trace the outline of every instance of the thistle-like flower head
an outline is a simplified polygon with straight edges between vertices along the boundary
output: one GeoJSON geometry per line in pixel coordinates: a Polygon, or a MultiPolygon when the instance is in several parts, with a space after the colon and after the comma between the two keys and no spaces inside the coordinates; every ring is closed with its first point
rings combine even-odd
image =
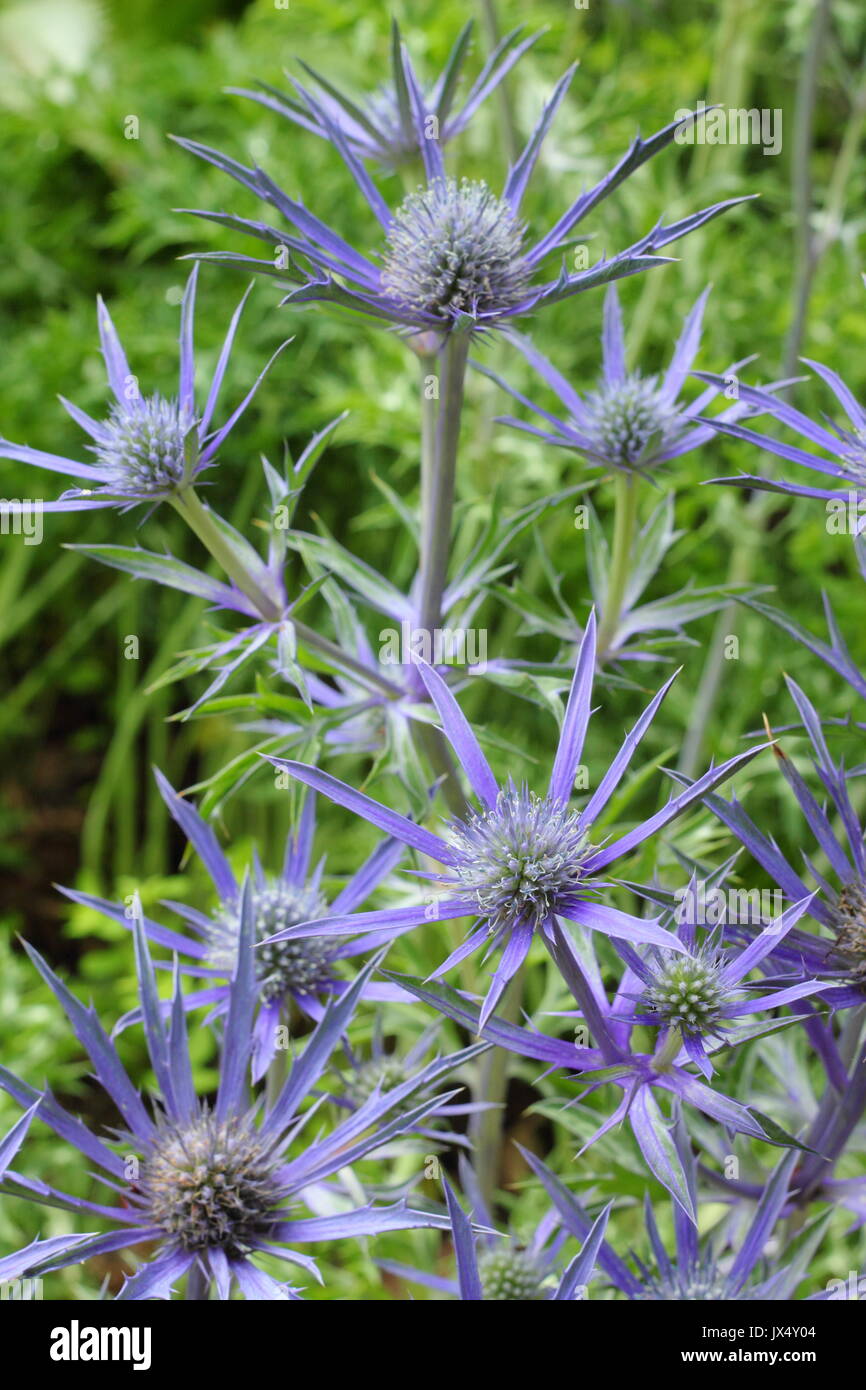
{"type": "MultiPolygon", "coordinates": [[[[605,298],[602,340],[603,372],[596,388],[583,397],[525,336],[510,330],[508,336],[543,382],[556,394],[565,412],[556,415],[527,400],[513,384],[478,361],[472,364],[504,389],[509,395],[541,416],[541,426],[511,416],[499,417],[509,426],[576,453],[596,467],[629,472],[646,472],[705,443],[713,434],[710,424],[697,418],[726,383],[722,377],[689,403],[681,399],[682,390],[700,346],[701,329],[708,291],[704,291],[688,315],[666,372],[660,377],[627,369],[625,335],[616,284],[610,285],[605,298]]],[[[736,400],[718,418],[734,421],[752,409],[745,400],[736,400]]]]}
{"type": "Polygon", "coordinates": [[[89,449],[96,462],[80,462],[0,439],[0,458],[12,459],[76,479],[78,484],[55,501],[43,503],[45,511],[69,511],[111,507],[124,511],[140,503],[156,504],[177,494],[213,463],[223,442],[248,405],[276,355],[274,355],[242,402],[219,429],[211,429],[215,409],[229,359],[243,300],[231,321],[203,409],[197,409],[195,397],[195,361],[193,335],[198,267],[193,268],[182,299],[178,388],[176,395],[143,394],[130,367],[112,319],[100,296],[97,303],[100,344],[113,399],[103,420],[97,420],[61,397],[65,409],[90,437],[89,449]]]}
{"type": "Polygon", "coordinates": [[[855,878],[842,885],[834,902],[828,904],[830,923],[836,932],[836,949],[850,964],[851,975],[856,980],[862,980],[866,986],[866,881],[862,878],[855,878]]]}
{"type": "Polygon", "coordinates": [[[464,314],[474,318],[508,309],[525,297],[529,275],[522,253],[524,229],[505,202],[494,195],[484,182],[439,178],[408,196],[397,210],[388,230],[382,274],[383,291],[403,308],[448,321],[464,314]]]}
{"type": "Polygon", "coordinates": [[[504,1241],[496,1245],[489,1246],[478,1254],[478,1271],[485,1301],[538,1301],[542,1296],[542,1285],[548,1270],[541,1267],[531,1253],[512,1242],[504,1241]]]}
{"type": "MultiPolygon", "coordinates": [[[[294,884],[281,879],[251,890],[251,902],[255,939],[261,946],[256,952],[256,971],[262,998],[267,1002],[290,994],[315,995],[335,984],[333,968],[336,948],[332,943],[311,938],[301,942],[280,942],[262,945],[274,934],[298,923],[325,916],[327,901],[316,884],[294,884]]],[[[230,975],[235,967],[240,928],[240,902],[236,899],[222,904],[211,921],[207,935],[209,944],[208,958],[212,965],[230,975]]]]}
{"type": "Polygon", "coordinates": [[[145,1104],[92,1010],[84,1008],[29,945],[28,954],[66,1012],[76,1034],[90,1054],[98,1080],[123,1119],[125,1129],[104,1141],[61,1107],[47,1091],[43,1096],[2,1068],[0,1086],[31,1111],[0,1146],[0,1186],[6,1195],[49,1202],[113,1224],[109,1234],[42,1243],[21,1254],[19,1270],[40,1273],[128,1247],[151,1245],[154,1253],[126,1282],[121,1299],[170,1298],[180,1282],[187,1279],[187,1296],[229,1299],[234,1284],[248,1300],[297,1298],[297,1292],[258,1266],[261,1253],[318,1274],[313,1260],[290,1246],[420,1226],[447,1227],[444,1216],[411,1209],[404,1200],[389,1207],[346,1205],[344,1190],[333,1187],[334,1174],[393,1138],[414,1130],[437,1105],[437,1099],[410,1100],[448,1074],[453,1059],[440,1057],[386,1095],[376,1093],[332,1129],[298,1144],[304,1112],[344,1034],[376,962],[369,965],[339,998],[327,1004],[304,1052],[293,1060],[284,1083],[263,1103],[251,1101],[249,1088],[257,991],[249,882],[240,891],[241,936],[225,1014],[219,1082],[213,1104],[195,1096],[179,972],[175,969],[171,1001],[161,1003],[142,921],[137,915],[133,922],[142,1021],[159,1094],[151,1108],[145,1104]],[[41,1119],[99,1169],[112,1203],[119,1189],[123,1198],[121,1206],[72,1197],[6,1169],[5,1156],[13,1154],[37,1109],[41,1119]],[[296,1211],[313,1183],[322,1192],[329,1189],[335,1215],[323,1217],[296,1211]]]}
{"type": "MultiPolygon", "coordinates": [[[[821,475],[822,486],[782,478],[741,474],[735,477],[715,478],[714,483],[759,489],[823,500],[829,518],[845,518],[844,523],[835,527],[837,531],[848,532],[847,515],[853,501],[860,535],[863,531],[862,509],[866,496],[866,408],[837,373],[823,364],[804,357],[803,362],[819,376],[835,397],[837,413],[844,412],[844,425],[825,417],[826,423],[819,423],[766,389],[739,387],[740,396],[757,412],[773,417],[788,430],[805,441],[806,447],[733,424],[723,416],[709,422],[712,427],[796,466],[821,475]]],[[[711,385],[718,383],[718,378],[709,374],[697,374],[711,385]]]]}
{"type": "MultiPolygon", "coordinates": [[[[810,896],[809,914],[829,936],[799,929],[778,940],[770,958],[779,969],[813,976],[828,983],[822,997],[833,1010],[863,1005],[866,982],[866,827],[849,793],[845,766],[833,759],[823,732],[821,715],[796,682],[786,676],[786,684],[796,706],[811,752],[813,765],[823,791],[829,796],[834,816],[818,802],[808,782],[778,740],[772,747],[779,768],[794,796],[806,826],[830,865],[825,872],[812,868],[812,857],[804,856],[808,873],[787,858],[777,842],[753,821],[740,804],[717,795],[708,799],[709,807],[736,836],[789,900],[810,896]],[[810,890],[807,880],[810,876],[817,886],[817,892],[810,890]]],[[[733,924],[732,931],[746,942],[754,937],[754,923],[733,924]]]]}
{"type": "Polygon", "coordinates": [[[234,1257],[241,1256],[268,1235],[285,1194],[278,1178],[279,1160],[260,1131],[247,1120],[219,1119],[205,1108],[189,1123],[160,1122],[136,1183],[135,1197],[150,1221],[186,1251],[205,1251],[215,1247],[234,1257]]]}
{"type": "Polygon", "coordinates": [[[455,856],[454,871],[461,892],[474,899],[477,913],[486,920],[491,935],[522,922],[540,929],[557,911],[566,911],[572,904],[580,886],[582,867],[591,850],[579,813],[550,798],[541,797],[524,787],[517,789],[510,780],[491,807],[472,812],[465,821],[453,821],[445,834],[455,856]]]}
{"type": "MultiPolygon", "coordinates": [[[[674,1208],[675,1251],[669,1255],[661,1238],[649,1193],[645,1197],[644,1210],[647,1235],[653,1258],[648,1265],[635,1256],[632,1269],[603,1239],[598,1246],[597,1263],[618,1291],[633,1301],[789,1300],[804,1276],[802,1265],[795,1259],[790,1266],[764,1271],[763,1249],[789,1198],[789,1189],[798,1153],[792,1148],[784,1153],[760,1192],[754,1215],[744,1235],[738,1232],[737,1247],[732,1255],[721,1249],[716,1253],[711,1240],[700,1241],[696,1222],[674,1208]]],[[[553,1202],[564,1229],[576,1238],[586,1240],[594,1222],[577,1197],[538,1157],[524,1150],[526,1158],[553,1202]]],[[[678,1114],[670,1137],[682,1167],[693,1210],[697,1210],[697,1162],[681,1118],[678,1114]]]]}
{"type": "Polygon", "coordinates": [[[180,487],[190,474],[186,458],[186,439],[197,423],[175,400],[168,400],[158,395],[125,405],[115,402],[104,425],[104,433],[93,449],[106,475],[105,488],[119,494],[128,494],[136,500],[164,497],[180,487]]]}
{"type": "Polygon", "coordinates": [[[462,101],[454,100],[471,46],[473,25],[470,20],[462,29],[438,78],[430,85],[420,83],[396,22],[392,21],[389,78],[372,91],[353,99],[305,64],[301,64],[316,86],[315,104],[311,106],[303,87],[295,83],[296,96],[262,84],[259,91],[232,88],[228,90],[257,102],[325,140],[334,140],[335,131],[351,154],[391,171],[421,160],[419,128],[443,148],[465,129],[483,102],[495,91],[506,75],[541,36],[540,32],[521,39],[524,26],[514,29],[498,43],[462,101]]]}
{"type": "Polygon", "coordinates": [[[631,916],[602,899],[608,867],[672,820],[757,752],[757,748],[713,769],[643,823],[600,847],[592,843],[592,828],[612,796],[670,683],[659,693],[598,782],[596,789],[582,808],[571,805],[590,716],[596,653],[596,624],[591,613],[580,647],[547,790],[542,794],[516,787],[511,779],[501,788],[475,735],[445,681],[433,668],[420,661],[418,666],[445,733],[480,805],[461,819],[448,822],[438,836],[349,787],[327,773],[291,760],[270,758],[275,765],[357,813],[442,866],[443,871],[431,876],[441,890],[424,904],[344,917],[330,916],[320,923],[289,928],[286,939],[364,931],[398,933],[434,920],[469,917],[478,919],[466,940],[435,973],[439,975],[478,948],[504,948],[479,1018],[483,1028],[505,987],[523,963],[536,934],[557,955],[561,947],[560,917],[620,940],[650,944],[677,953],[687,949],[674,933],[662,930],[656,920],[631,916]]]}
{"type": "Polygon", "coordinates": [[[606,383],[587,396],[585,404],[589,419],[588,431],[597,443],[598,455],[608,458],[622,468],[638,468],[650,449],[655,453],[664,447],[665,436],[678,419],[676,412],[668,404],[665,396],[655,377],[644,377],[637,373],[630,373],[621,381],[606,383]]]}
{"type": "MultiPolygon", "coordinates": [[[[638,136],[613,170],[594,188],[579,195],[545,233],[532,239],[525,237],[521,207],[544,137],[575,73],[573,67],[562,77],[498,195],[482,182],[457,180],[445,165],[441,138],[411,65],[402,60],[394,76],[402,147],[411,126],[413,147],[423,165],[424,183],[395,209],[388,204],[358,154],[357,126],[375,126],[366,114],[354,108],[352,131],[336,110],[333,85],[322,83],[319,93],[297,86],[302,105],[287,106],[269,93],[259,99],[326,136],[339,153],[379,225],[377,240],[368,255],[314,215],[302,201],[287,194],[262,168],[252,168],[196,142],[180,139],[180,145],[219,168],[272,207],[290,229],[222,213],[195,212],[273,244],[274,261],[218,251],[220,261],[236,261],[294,285],[285,302],[328,301],[394,326],[411,339],[422,333],[434,344],[449,331],[482,333],[504,327],[539,308],[666,261],[656,253],[741,199],[727,200],[666,226],[660,222],[627,249],[592,266],[572,268],[563,256],[582,220],[632,172],[671,142],[694,117],[679,118],[645,141],[638,136]],[[545,269],[556,256],[556,270],[545,269]]],[[[373,144],[383,145],[374,127],[373,144]]]]}
{"type": "Polygon", "coordinates": [[[704,903],[696,877],[692,879],[675,913],[676,935],[684,951],[676,954],[653,947],[641,952],[621,943],[614,944],[643,987],[628,1018],[631,1023],[659,1026],[670,1040],[675,1055],[677,1039],[684,1046],[686,1056],[709,1078],[713,1068],[708,1053],[717,1042],[736,1043],[738,1027],[746,1027],[746,1036],[754,1036],[754,1014],[821,993],[824,986],[815,978],[779,981],[772,979],[754,985],[749,978],[764,959],[773,955],[811,905],[813,895],[808,895],[765,925],[746,947],[737,948],[725,942],[726,919],[709,927],[702,920],[704,903]]]}
{"type": "Polygon", "coordinates": [[[687,1033],[712,1033],[722,1021],[723,1007],[734,1000],[734,991],[726,987],[723,975],[724,960],[719,952],[706,951],[692,955],[673,955],[651,966],[651,980],[644,992],[644,1004],[666,1027],[676,1027],[687,1033]]]}
{"type": "MultiPolygon", "coordinates": [[[[404,851],[399,841],[383,841],[330,903],[320,888],[325,864],[311,867],[315,822],[315,796],[305,800],[296,831],[287,838],[282,873],[267,877],[256,857],[247,896],[254,938],[253,964],[258,1004],[253,1072],[256,1081],[265,1073],[275,1054],[281,1023],[291,1022],[294,1009],[315,1020],[320,1017],[322,999],[343,990],[342,963],[370,950],[376,941],[338,942],[331,936],[312,935],[299,940],[275,940],[279,934],[301,923],[311,923],[335,911],[352,910],[368,896],[397,864],[404,851]]],[[[241,886],[211,827],[157,770],[156,783],[171,814],[197,852],[212,881],[218,903],[208,916],[175,903],[169,904],[186,920],[186,934],[171,931],[144,916],[143,927],[152,941],[180,953],[181,969],[212,975],[210,995],[219,1013],[225,1009],[237,963],[241,932],[241,886]]],[[[124,907],[76,890],[62,889],[67,896],[98,911],[130,928],[129,913],[124,907]]],[[[376,986],[377,997],[399,997],[399,992],[381,984],[376,986]]],[[[122,1019],[119,1028],[138,1021],[141,1013],[136,1009],[122,1019]]]]}

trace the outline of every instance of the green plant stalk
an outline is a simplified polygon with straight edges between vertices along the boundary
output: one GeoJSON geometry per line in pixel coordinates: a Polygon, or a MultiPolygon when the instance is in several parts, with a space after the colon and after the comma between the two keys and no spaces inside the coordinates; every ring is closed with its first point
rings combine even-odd
{"type": "MultiPolygon", "coordinates": [[[[456,464],[469,337],[461,333],[455,348],[451,345],[456,335],[452,334],[441,353],[440,402],[428,392],[429,379],[436,376],[437,356],[424,355],[421,359],[421,569],[419,615],[420,627],[432,637],[442,620],[442,598],[445,586],[450,548],[456,479],[456,464]],[[442,421],[447,404],[451,418],[442,421]]],[[[453,814],[462,816],[466,810],[466,801],[447,742],[440,730],[415,720],[416,739],[440,784],[443,796],[453,814]]]]}
{"type": "MultiPolygon", "coordinates": [[[[496,1045],[481,1057],[478,1066],[478,1099],[496,1107],[474,1113],[470,1119],[469,1134],[474,1150],[473,1164],[479,1188],[486,1205],[491,1209],[495,1200],[500,1170],[509,1067],[512,1055],[505,1049],[496,1045]]],[[[511,980],[503,996],[497,1015],[502,1020],[515,1024],[520,1022],[524,997],[525,969],[524,964],[511,980]]]]}
{"type": "Polygon", "coordinates": [[[469,333],[458,329],[451,329],[439,354],[439,400],[433,437],[422,457],[421,499],[422,503],[419,617],[421,629],[431,633],[441,625],[443,597],[450,554],[456,478],[456,468],[469,346],[469,333]]]}
{"type": "Polygon", "coordinates": [[[192,486],[186,486],[170,499],[175,509],[228,576],[255,606],[261,617],[267,621],[279,621],[283,615],[279,607],[270,596],[265,593],[244,566],[223,536],[215,522],[210,509],[203,504],[192,486]]]}
{"type": "Polygon", "coordinates": [[[623,471],[617,473],[615,481],[615,509],[614,532],[611,559],[605,596],[604,607],[598,629],[597,649],[599,665],[603,662],[616,635],[631,568],[632,552],[636,525],[638,488],[636,480],[631,473],[623,471]]]}

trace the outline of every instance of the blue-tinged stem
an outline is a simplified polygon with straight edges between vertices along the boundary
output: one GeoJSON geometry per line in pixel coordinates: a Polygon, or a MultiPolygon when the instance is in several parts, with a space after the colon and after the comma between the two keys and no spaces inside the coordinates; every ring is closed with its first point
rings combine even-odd
{"type": "MultiPolygon", "coordinates": [[[[442,623],[442,602],[450,554],[456,477],[456,468],[469,342],[468,334],[454,332],[448,337],[439,357],[426,355],[421,358],[421,546],[418,619],[421,630],[429,634],[429,647],[433,651],[435,631],[442,623]],[[430,379],[439,375],[439,403],[429,390],[430,379]]],[[[466,812],[466,801],[447,743],[440,731],[417,720],[414,725],[418,741],[440,783],[443,795],[452,813],[460,817],[466,812]]]]}
{"type": "Polygon", "coordinates": [[[171,500],[175,509],[237,587],[254,605],[263,618],[268,621],[279,621],[282,615],[280,608],[270,596],[265,593],[221,532],[210,509],[204,505],[192,487],[188,486],[177,493],[171,500]]]}
{"type": "Polygon", "coordinates": [[[443,597],[451,546],[457,459],[470,337],[466,331],[454,329],[448,335],[439,355],[439,401],[432,447],[422,459],[421,505],[421,563],[419,615],[421,628],[431,634],[441,625],[443,597]]]}

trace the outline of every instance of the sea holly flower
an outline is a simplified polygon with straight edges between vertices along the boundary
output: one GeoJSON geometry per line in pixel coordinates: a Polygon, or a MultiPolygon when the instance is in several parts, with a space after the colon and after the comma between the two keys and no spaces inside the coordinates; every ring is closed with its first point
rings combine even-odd
{"type": "MultiPolygon", "coordinates": [[[[431,666],[418,665],[458,763],[465,771],[480,806],[447,824],[440,835],[428,831],[320,770],[292,760],[270,757],[269,761],[443,866],[446,872],[430,876],[442,891],[426,904],[360,914],[335,915],[320,924],[326,935],[356,935],[366,931],[400,933],[429,921],[473,917],[477,920],[466,941],[433,973],[439,976],[482,947],[488,955],[503,948],[482,1013],[482,1025],[523,963],[536,936],[554,948],[558,915],[612,937],[684,951],[682,944],[655,921],[634,917],[601,901],[609,867],[668,824],[760,750],[752,749],[707,772],[685,795],[670,799],[663,809],[612,843],[597,845],[592,840],[592,827],[612,796],[673,680],[665,685],[643,712],[584,808],[576,810],[570,804],[590,717],[595,655],[595,621],[591,615],[578,656],[548,788],[542,795],[509,779],[502,787],[496,782],[483,751],[450,690],[431,666]]],[[[279,939],[294,940],[313,934],[313,927],[300,924],[279,935],[279,939]]]]}
{"type": "Polygon", "coordinates": [[[564,1270],[556,1268],[561,1264],[561,1251],[567,1237],[555,1210],[544,1215],[528,1243],[521,1243],[513,1234],[499,1235],[477,1185],[470,1165],[461,1158],[460,1173],[480,1229],[475,1231],[448,1181],[443,1179],[452,1227],[452,1236],[456,1265],[456,1279],[449,1279],[391,1261],[379,1261],[380,1268],[393,1275],[463,1301],[571,1301],[583,1297],[594,1272],[598,1253],[604,1238],[610,1209],[606,1208],[591,1225],[579,1251],[564,1270]]]}
{"type": "MultiPolygon", "coordinates": [[[[814,893],[774,840],[752,821],[735,797],[729,801],[718,795],[707,796],[706,804],[732,832],[793,903],[810,897],[809,915],[832,935],[828,938],[801,931],[789,932],[776,946],[770,958],[779,965],[819,978],[830,985],[822,997],[834,1010],[862,1005],[866,988],[866,853],[864,828],[849,796],[845,769],[831,758],[818,713],[799,686],[786,676],[786,684],[794,700],[812,749],[814,770],[837,815],[840,829],[835,831],[826,806],[821,804],[778,742],[772,746],[781,771],[794,794],[808,828],[828,862],[828,871],[819,870],[808,856],[804,856],[806,868],[819,889],[814,893]]],[[[735,927],[738,932],[747,933],[748,927],[735,927]]]]}
{"type": "Polygon", "coordinates": [[[239,405],[219,428],[212,428],[217,403],[247,291],[231,320],[203,408],[196,404],[193,334],[197,277],[195,268],[186,283],[181,308],[180,359],[177,395],[142,395],[103,299],[97,300],[100,343],[113,400],[106,418],[97,421],[61,396],[62,405],[93,441],[87,447],[96,462],[80,462],[0,439],[0,457],[25,463],[80,480],[56,501],[42,503],[45,511],[71,511],[110,507],[126,511],[139,504],[155,505],[182,492],[214,462],[223,443],[254,396],[267,371],[286,344],[275,353],[239,405]]]}
{"type": "Polygon", "coordinates": [[[484,101],[498,88],[506,75],[541,36],[541,31],[518,42],[525,26],[514,29],[496,45],[462,102],[456,104],[457,88],[471,46],[472,20],[463,27],[435,84],[426,92],[417,77],[396,21],[392,21],[389,80],[359,102],[338,90],[331,82],[304,63],[300,64],[317,87],[317,102],[323,116],[310,109],[301,90],[296,98],[262,82],[257,91],[229,87],[226,91],[255,101],[329,142],[335,128],[354,155],[392,171],[420,158],[419,129],[443,148],[464,131],[484,101]],[[421,103],[417,117],[412,104],[412,92],[421,103]]]}
{"type": "Polygon", "coordinates": [[[380,245],[376,259],[364,254],[286,193],[259,167],[249,168],[230,157],[191,140],[177,140],[185,148],[219,168],[283,215],[291,232],[230,214],[193,210],[194,214],[269,242],[276,249],[273,261],[227,252],[199,254],[198,258],[238,264],[295,286],[284,302],[295,304],[314,301],[331,302],[392,325],[409,334],[447,335],[451,330],[481,332],[506,325],[546,304],[558,302],[595,286],[668,261],[655,253],[743,199],[729,199],[664,226],[662,222],[624,251],[585,269],[570,270],[564,263],[554,279],[544,277],[547,259],[569,247],[578,224],[633,172],[669,144],[694,117],[677,119],[645,141],[638,136],[621,160],[595,187],[582,193],[543,236],[530,241],[522,215],[523,198],[545,136],[574,76],[571,68],[560,81],[498,196],[484,181],[457,178],[447,170],[438,143],[424,136],[425,104],[412,70],[404,64],[407,90],[426,180],[395,209],[389,207],[349,142],[317,96],[296,83],[311,120],[326,130],[379,224],[380,245]]]}
{"type": "Polygon", "coordinates": [[[676,935],[686,950],[682,953],[651,947],[642,950],[617,941],[613,944],[640,984],[629,1013],[619,1015],[634,1024],[659,1027],[674,1047],[680,1041],[687,1056],[708,1079],[713,1070],[706,1044],[724,1042],[736,1046],[740,1032],[747,1040],[757,1035],[748,1023],[754,1015],[827,990],[817,979],[801,980],[789,985],[772,980],[756,985],[747,978],[782,943],[808,908],[814,894],[793,906],[765,926],[748,944],[737,950],[725,942],[727,923],[723,920],[708,928],[701,923],[696,879],[692,880],[674,916],[676,935]]]}
{"type": "MultiPolygon", "coordinates": [[[[685,321],[667,370],[661,377],[628,370],[621,310],[616,285],[611,283],[605,295],[602,341],[602,377],[594,390],[582,396],[536,348],[531,340],[511,329],[507,336],[556,396],[568,414],[560,417],[534,404],[499,375],[477,361],[472,364],[545,422],[541,427],[507,415],[499,421],[558,447],[577,452],[595,467],[644,474],[699,447],[713,436],[712,427],[698,418],[724,385],[724,377],[690,403],[679,400],[700,345],[702,323],[709,287],[701,294],[685,321]]],[[[718,418],[734,420],[750,409],[742,399],[725,410],[718,418]]],[[[744,365],[740,361],[727,369],[726,377],[744,365]]]]}
{"type": "MultiPolygon", "coordinates": [[[[329,905],[321,887],[325,861],[311,867],[315,825],[315,796],[308,795],[295,833],[288,836],[280,874],[268,877],[255,855],[248,896],[255,940],[254,971],[257,1000],[253,1029],[253,1080],[259,1080],[275,1056],[280,1025],[290,1018],[293,1006],[315,1021],[322,1017],[326,999],[344,994],[351,985],[340,973],[342,963],[376,947],[380,938],[375,936],[348,943],[312,937],[296,942],[272,942],[273,934],[298,922],[351,910],[363,903],[397,864],[405,851],[400,841],[384,840],[329,905]]],[[[213,831],[190,802],[179,795],[157,769],[157,785],[171,815],[184,832],[208,872],[217,897],[217,905],[209,915],[177,902],[166,904],[184,920],[185,931],[170,929],[121,904],[63,887],[65,896],[130,928],[138,916],[149,939],[177,953],[184,974],[205,980],[204,987],[184,997],[184,1007],[212,1006],[217,1017],[227,1015],[241,940],[242,888],[213,831]]],[[[362,997],[375,1000],[406,998],[402,992],[382,982],[367,981],[362,997]]],[[[122,1019],[123,1026],[140,1018],[139,1009],[122,1019]]]]}
{"type": "Polygon", "coordinates": [[[293,1246],[421,1226],[448,1226],[443,1216],[414,1210],[404,1200],[385,1208],[370,1204],[329,1216],[306,1217],[297,1210],[307,1186],[326,1185],[333,1175],[425,1118],[435,1103],[428,1100],[397,1113],[407,1097],[449,1068],[444,1058],[386,1096],[376,1095],[332,1131],[297,1147],[308,1115],[300,1108],[319,1081],[376,963],[369,965],[341,999],[332,1001],[268,1107],[249,1103],[248,1076],[254,1046],[253,1020],[258,994],[253,958],[254,922],[247,885],[241,903],[241,939],[227,1013],[219,1084],[214,1104],[194,1094],[183,1001],[177,969],[167,1017],[159,999],[143,926],[134,922],[137,969],[146,1040],[160,1095],[149,1108],[127,1075],[110,1040],[92,1010],[83,1007],[31,946],[24,947],[62,1006],[78,1039],[88,1050],[99,1082],[121,1115],[124,1127],[105,1141],[58,1104],[49,1092],[41,1093],[0,1067],[0,1086],[23,1106],[39,1105],[39,1117],[97,1167],[109,1195],[120,1193],[123,1204],[113,1205],[64,1194],[43,1181],[8,1169],[0,1182],[1,1192],[111,1221],[114,1231],[86,1239],[71,1250],[54,1252],[32,1270],[43,1273],[114,1251],[155,1244],[155,1252],[126,1282],[118,1298],[127,1300],[168,1299],[184,1278],[188,1297],[229,1299],[233,1285],[249,1300],[297,1299],[297,1291],[261,1269],[257,1259],[264,1254],[318,1275],[314,1261],[293,1246]]]}
{"type": "MultiPolygon", "coordinates": [[[[616,1289],[628,1299],[638,1301],[786,1301],[792,1299],[804,1276],[813,1247],[807,1240],[792,1260],[780,1268],[763,1260],[766,1245],[788,1200],[797,1154],[792,1151],[782,1156],[764,1188],[747,1232],[732,1258],[715,1249],[712,1237],[701,1241],[695,1224],[673,1205],[675,1250],[671,1256],[662,1242],[649,1193],[644,1202],[645,1223],[652,1256],[648,1264],[633,1256],[634,1270],[603,1240],[596,1260],[616,1289]]],[[[535,1154],[521,1150],[551,1199],[565,1228],[580,1240],[596,1227],[577,1198],[535,1154]]],[[[697,1163],[681,1121],[674,1126],[673,1139],[691,1191],[693,1204],[697,1206],[697,1163]]]]}

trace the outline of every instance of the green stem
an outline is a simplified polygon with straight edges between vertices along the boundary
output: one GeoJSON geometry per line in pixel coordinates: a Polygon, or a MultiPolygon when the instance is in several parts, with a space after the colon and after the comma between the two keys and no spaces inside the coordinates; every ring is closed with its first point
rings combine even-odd
{"type": "Polygon", "coordinates": [[[637,499],[638,489],[636,481],[630,472],[618,472],[615,481],[615,514],[613,544],[604,605],[598,631],[597,649],[599,665],[603,663],[616,636],[631,568],[633,546],[637,515],[637,499]]]}
{"type": "MultiPolygon", "coordinates": [[[[478,1099],[496,1107],[477,1112],[471,1117],[469,1133],[474,1149],[473,1165],[481,1194],[488,1208],[492,1207],[499,1183],[509,1068],[511,1054],[504,1048],[496,1046],[481,1057],[478,1072],[478,1099]]],[[[525,966],[522,967],[508,984],[496,1016],[509,1023],[520,1023],[524,996],[525,966]]]]}
{"type": "Polygon", "coordinates": [[[421,629],[432,634],[441,625],[443,596],[450,553],[456,477],[456,467],[469,345],[469,333],[452,329],[439,355],[439,400],[433,436],[422,458],[421,572],[419,614],[421,629]]]}
{"type": "Polygon", "coordinates": [[[192,486],[188,486],[171,498],[172,504],[198,538],[241,592],[249,598],[265,621],[278,621],[282,616],[280,608],[271,597],[264,592],[248,571],[217,525],[210,509],[203,504],[192,486]]]}
{"type": "MultiPolygon", "coordinates": [[[[442,622],[442,602],[450,553],[456,476],[456,466],[469,340],[467,333],[451,333],[439,357],[426,355],[421,358],[421,538],[419,620],[421,629],[429,634],[431,651],[435,631],[442,622]],[[429,382],[440,362],[439,377],[439,401],[429,392],[429,382]]],[[[452,813],[461,817],[466,812],[466,801],[448,744],[440,730],[416,721],[417,740],[441,784],[442,793],[452,813]]]]}

